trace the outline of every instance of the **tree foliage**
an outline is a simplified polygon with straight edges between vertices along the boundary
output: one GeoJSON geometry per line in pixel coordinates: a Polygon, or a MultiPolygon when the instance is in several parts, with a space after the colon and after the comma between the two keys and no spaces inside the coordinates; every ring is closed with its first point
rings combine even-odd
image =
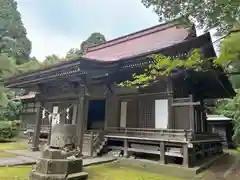
{"type": "Polygon", "coordinates": [[[106,41],[106,39],[104,35],[98,32],[95,32],[91,34],[86,40],[82,42],[80,48],[80,52],[82,53],[89,47],[93,46],[98,45],[106,41]]]}
{"type": "Polygon", "coordinates": [[[235,26],[239,25],[240,17],[240,1],[238,0],[179,0],[168,0],[170,1],[162,0],[141,0],[144,5],[148,8],[152,8],[158,14],[160,22],[165,21],[169,21],[173,20],[178,19],[183,23],[188,23],[189,19],[193,21],[198,23],[200,28],[209,29],[217,27],[219,33],[223,33],[227,32],[235,26]]]}
{"type": "MultiPolygon", "coordinates": [[[[31,43],[29,39],[27,38],[26,34],[26,30],[21,19],[21,16],[17,9],[17,3],[13,0],[0,0],[0,8],[1,6],[0,13],[0,37],[7,37],[11,38],[15,40],[15,48],[9,48],[7,43],[5,47],[1,49],[1,53],[2,52],[9,54],[11,53],[16,60],[16,64],[21,64],[25,62],[29,59],[29,57],[31,50],[31,43]]],[[[10,43],[12,42],[7,42],[10,43]]]]}
{"type": "Polygon", "coordinates": [[[158,80],[160,77],[170,75],[174,70],[181,69],[186,69],[184,70],[190,69],[196,71],[204,71],[210,65],[211,65],[210,61],[206,61],[202,58],[200,53],[198,50],[194,50],[191,55],[191,56],[186,59],[174,59],[158,54],[156,54],[152,55],[153,59],[153,63],[149,64],[147,68],[145,68],[143,73],[137,74],[133,74],[133,76],[132,80],[125,81],[119,84],[120,86],[135,87],[137,88],[142,87],[146,87],[150,85],[152,83],[158,80]]]}
{"type": "Polygon", "coordinates": [[[215,109],[215,113],[218,114],[223,115],[232,119],[233,120],[234,128],[234,133],[233,138],[236,142],[236,143],[240,144],[240,90],[237,90],[237,96],[232,99],[230,99],[218,101],[217,105],[215,109]]]}
{"type": "Polygon", "coordinates": [[[16,69],[15,63],[13,59],[8,57],[8,55],[6,54],[0,54],[0,80],[1,78],[0,85],[0,108],[3,107],[4,107],[8,104],[8,100],[7,93],[6,95],[7,90],[8,89],[4,88],[3,82],[3,78],[9,75],[14,73],[16,69]]]}
{"type": "MultiPolygon", "coordinates": [[[[238,33],[233,33],[227,37],[221,42],[220,49],[220,58],[219,56],[216,60],[216,62],[224,67],[227,71],[231,73],[234,72],[240,72],[240,48],[239,44],[240,40],[240,32],[236,32],[238,33]]],[[[240,75],[236,74],[230,76],[230,80],[232,81],[234,88],[240,88],[240,75]]]]}
{"type": "Polygon", "coordinates": [[[76,48],[71,48],[67,53],[66,57],[65,58],[65,59],[70,60],[70,59],[74,59],[82,55],[81,52],[81,50],[76,48]]]}

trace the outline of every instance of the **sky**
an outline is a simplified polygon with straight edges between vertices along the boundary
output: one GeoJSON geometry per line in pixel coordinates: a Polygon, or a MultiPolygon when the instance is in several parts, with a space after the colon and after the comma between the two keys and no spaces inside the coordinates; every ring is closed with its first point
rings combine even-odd
{"type": "Polygon", "coordinates": [[[95,0],[17,0],[18,5],[18,9],[21,14],[24,25],[27,30],[27,36],[32,42],[32,51],[31,56],[35,56],[40,60],[44,59],[47,55],[56,54],[62,56],[64,56],[70,48],[79,48],[81,42],[88,38],[92,32],[99,32],[105,35],[106,39],[108,40],[136,31],[158,24],[158,16],[149,9],[145,8],[142,4],[140,0],[103,0],[99,1],[95,0]]]}
{"type": "Polygon", "coordinates": [[[27,30],[27,36],[32,42],[32,51],[31,56],[37,57],[37,59],[42,60],[48,55],[55,54],[61,56],[65,56],[68,50],[72,48],[79,48],[82,41],[88,38],[91,33],[96,32],[103,33],[107,40],[115,38],[146,28],[159,24],[158,17],[151,9],[147,9],[142,5],[141,0],[17,0],[18,5],[18,9],[21,14],[24,25],[27,30]]]}

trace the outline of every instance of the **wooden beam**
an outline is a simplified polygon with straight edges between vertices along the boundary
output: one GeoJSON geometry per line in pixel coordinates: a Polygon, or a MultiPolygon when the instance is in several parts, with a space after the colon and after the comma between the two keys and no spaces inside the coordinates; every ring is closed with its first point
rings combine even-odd
{"type": "Polygon", "coordinates": [[[172,106],[194,106],[202,104],[198,101],[199,102],[191,102],[177,103],[173,103],[172,106]]]}

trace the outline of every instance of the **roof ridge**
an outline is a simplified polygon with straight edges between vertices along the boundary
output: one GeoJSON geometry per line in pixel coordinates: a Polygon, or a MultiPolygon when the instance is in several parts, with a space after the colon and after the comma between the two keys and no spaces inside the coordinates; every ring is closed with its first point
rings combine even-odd
{"type": "Polygon", "coordinates": [[[125,42],[127,41],[151,34],[155,32],[161,31],[167,29],[171,27],[176,26],[176,23],[171,22],[167,22],[165,23],[159,24],[151,27],[134,32],[117,38],[104,42],[98,45],[88,47],[85,53],[86,55],[89,51],[90,52],[101,49],[125,42]]]}

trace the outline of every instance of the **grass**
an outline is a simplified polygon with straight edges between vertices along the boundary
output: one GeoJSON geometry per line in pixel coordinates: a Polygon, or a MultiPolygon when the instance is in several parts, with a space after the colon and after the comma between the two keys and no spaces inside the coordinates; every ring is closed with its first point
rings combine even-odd
{"type": "Polygon", "coordinates": [[[3,180],[28,180],[28,176],[30,171],[32,167],[33,166],[18,166],[16,167],[0,167],[0,179],[3,180]]]}
{"type": "Polygon", "coordinates": [[[88,167],[87,170],[89,174],[89,180],[181,180],[183,179],[167,176],[161,175],[144,171],[143,171],[139,169],[135,169],[127,167],[121,167],[113,165],[110,163],[108,164],[92,166],[88,167]]]}
{"type": "Polygon", "coordinates": [[[29,148],[27,147],[29,146],[25,143],[16,141],[17,142],[0,142],[0,151],[7,150],[21,150],[29,148]]]}
{"type": "Polygon", "coordinates": [[[16,154],[12,153],[11,153],[0,151],[0,158],[13,157],[18,156],[16,154]]]}
{"type": "Polygon", "coordinates": [[[240,145],[237,149],[238,152],[240,152],[240,145]]]}
{"type": "MultiPolygon", "coordinates": [[[[89,176],[88,180],[181,180],[183,179],[168,177],[170,176],[163,176],[158,174],[150,173],[139,170],[129,168],[125,167],[121,167],[111,166],[111,164],[104,164],[106,165],[101,165],[91,166],[87,168],[88,174],[89,172],[89,176]]],[[[29,173],[32,167],[33,166],[19,166],[15,167],[0,167],[0,180],[27,180],[28,178],[29,173]]]]}

